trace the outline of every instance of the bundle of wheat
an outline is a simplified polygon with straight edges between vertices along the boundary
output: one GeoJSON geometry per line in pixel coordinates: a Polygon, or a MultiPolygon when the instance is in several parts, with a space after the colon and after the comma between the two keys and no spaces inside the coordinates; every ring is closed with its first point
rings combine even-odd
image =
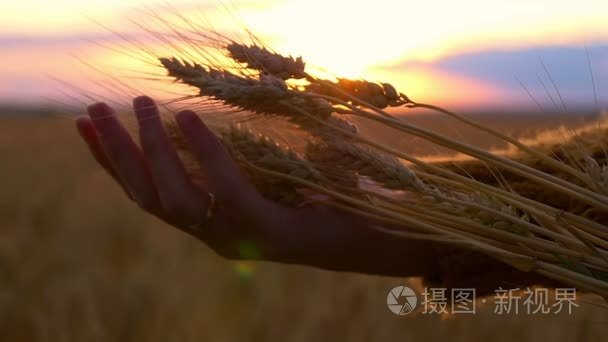
{"type": "Polygon", "coordinates": [[[234,116],[225,116],[228,128],[218,130],[218,135],[264,195],[273,200],[294,206],[306,200],[297,189],[306,188],[333,199],[319,202],[370,217],[397,229],[375,228],[391,234],[432,240],[487,254],[521,271],[534,272],[555,281],[608,297],[608,167],[604,150],[606,135],[594,132],[558,145],[536,146],[526,144],[460,115],[436,106],[415,102],[388,83],[341,79],[330,80],[317,78],[306,71],[303,59],[283,56],[263,46],[256,40],[249,44],[243,44],[217,34],[200,34],[188,44],[199,44],[195,50],[204,56],[193,61],[192,54],[176,50],[175,55],[160,58],[159,62],[173,79],[197,89],[193,96],[247,113],[247,120],[281,118],[295,124],[306,138],[306,143],[293,140],[279,146],[269,138],[233,124],[241,119],[234,116]],[[518,149],[518,154],[506,155],[490,152],[412,124],[382,109],[397,106],[435,110],[501,139],[518,149]],[[472,158],[454,168],[453,163],[434,164],[380,143],[358,131],[350,121],[350,117],[374,121],[404,134],[413,135],[472,158]],[[361,178],[374,184],[373,188],[362,185],[361,178]],[[388,196],[386,191],[397,192],[404,196],[388,196]],[[217,55],[223,55],[227,63],[218,62],[217,55]],[[210,41],[201,43],[200,36],[210,41]]]}

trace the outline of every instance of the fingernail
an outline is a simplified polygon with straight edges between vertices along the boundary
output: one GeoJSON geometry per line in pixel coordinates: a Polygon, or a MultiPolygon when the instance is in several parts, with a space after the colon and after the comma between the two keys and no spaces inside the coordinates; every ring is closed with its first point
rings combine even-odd
{"type": "Polygon", "coordinates": [[[196,126],[198,130],[199,129],[209,130],[201,118],[194,112],[190,110],[185,110],[180,112],[175,115],[175,121],[183,128],[188,129],[192,129],[196,126]]]}
{"type": "Polygon", "coordinates": [[[77,128],[77,130],[81,137],[88,143],[88,139],[91,134],[95,134],[95,129],[91,126],[89,118],[81,117],[80,117],[75,120],[75,124],[77,128]]]}
{"type": "Polygon", "coordinates": [[[88,125],[89,119],[85,117],[79,117],[74,120],[75,124],[78,128],[80,130],[84,130],[88,128],[88,125]]]}
{"type": "Polygon", "coordinates": [[[140,96],[133,99],[133,106],[137,109],[139,108],[144,109],[148,107],[154,107],[155,105],[154,101],[149,97],[147,96],[140,96]]]}
{"type": "Polygon", "coordinates": [[[87,111],[92,119],[97,120],[105,118],[110,116],[111,115],[111,111],[108,105],[102,102],[99,102],[89,106],[87,109],[87,111]]]}
{"type": "Polygon", "coordinates": [[[199,120],[195,113],[191,111],[187,110],[185,110],[180,112],[175,115],[175,120],[180,127],[185,128],[189,128],[199,120]]]}
{"type": "Polygon", "coordinates": [[[155,102],[151,98],[147,96],[139,96],[133,100],[133,106],[135,111],[136,117],[140,125],[144,123],[148,119],[152,118],[158,115],[155,102]]]}

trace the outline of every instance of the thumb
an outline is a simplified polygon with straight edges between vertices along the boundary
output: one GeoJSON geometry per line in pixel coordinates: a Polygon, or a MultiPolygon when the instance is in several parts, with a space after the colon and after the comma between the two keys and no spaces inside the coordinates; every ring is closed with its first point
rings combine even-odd
{"type": "Polygon", "coordinates": [[[212,192],[220,199],[227,201],[239,201],[245,199],[250,199],[253,194],[258,195],[256,190],[247,180],[244,176],[236,163],[219,140],[193,111],[180,111],[175,118],[177,123],[191,151],[197,159],[203,172],[208,180],[208,190],[212,192]]]}

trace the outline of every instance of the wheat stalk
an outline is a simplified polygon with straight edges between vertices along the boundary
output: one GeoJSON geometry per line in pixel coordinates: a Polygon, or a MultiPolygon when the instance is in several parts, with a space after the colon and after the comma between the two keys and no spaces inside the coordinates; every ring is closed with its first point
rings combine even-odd
{"type": "Polygon", "coordinates": [[[307,127],[315,123],[282,103],[304,109],[323,119],[328,118],[333,110],[331,106],[323,100],[315,100],[301,96],[296,92],[289,90],[287,85],[283,80],[270,75],[264,76],[258,79],[250,78],[233,74],[226,70],[217,70],[210,67],[206,68],[196,63],[181,62],[175,58],[161,58],[160,61],[171,76],[184,83],[199,89],[199,95],[222,101],[224,103],[237,108],[261,114],[282,116],[301,126],[307,127]]]}
{"type": "MultiPolygon", "coordinates": [[[[305,116],[296,114],[303,112],[323,118],[329,118],[334,108],[326,104],[322,108],[313,106],[305,101],[306,96],[298,96],[296,91],[290,91],[281,79],[269,76],[252,79],[236,76],[225,71],[219,72],[212,69],[208,71],[196,64],[181,63],[175,59],[160,59],[170,74],[188,84],[196,86],[200,89],[201,94],[217,98],[229,104],[261,113],[285,115],[301,125],[311,126],[311,122],[305,116]],[[303,105],[298,104],[303,101],[303,105]],[[238,86],[234,87],[235,82],[238,86]]],[[[478,158],[538,182],[545,186],[565,194],[579,199],[602,210],[608,210],[608,198],[602,195],[561,179],[509,159],[487,152],[475,147],[447,138],[428,130],[407,123],[401,120],[391,118],[387,113],[384,117],[374,115],[337,99],[322,95],[322,99],[340,103],[350,108],[353,112],[366,118],[381,122],[393,128],[422,137],[431,141],[478,158]]]]}
{"type": "Polygon", "coordinates": [[[218,131],[224,143],[262,191],[270,189],[277,193],[269,197],[280,198],[280,193],[295,194],[300,186],[334,198],[321,204],[335,206],[404,230],[372,227],[390,234],[433,240],[483,252],[521,270],[538,273],[555,280],[608,296],[608,231],[603,214],[608,213],[608,199],[605,195],[608,178],[608,168],[596,154],[578,153],[580,146],[561,146],[568,162],[554,157],[546,151],[523,143],[457,114],[432,105],[416,103],[389,84],[338,78],[334,81],[315,78],[307,73],[303,59],[283,56],[255,43],[246,45],[216,35],[212,44],[237,64],[229,66],[214,62],[203,65],[180,61],[175,58],[161,58],[161,63],[172,77],[198,89],[198,95],[264,117],[284,117],[312,135],[304,155],[278,146],[271,139],[233,128],[218,131]],[[480,162],[460,165],[469,173],[478,173],[474,179],[446,165],[429,163],[361,135],[352,124],[342,118],[343,113],[378,122],[392,129],[420,137],[475,158],[480,162]],[[526,158],[512,158],[482,150],[395,117],[382,109],[392,106],[433,109],[500,138],[519,149],[526,158]],[[387,190],[407,191],[410,195],[404,200],[396,200],[360,187],[357,176],[368,177],[387,190]],[[542,199],[536,195],[548,191],[574,199],[586,208],[583,212],[542,199]],[[497,178],[497,169],[503,178],[510,178],[507,186],[497,178]],[[308,83],[292,84],[294,79],[308,83]],[[406,167],[400,160],[412,163],[406,167]]]}
{"type": "Polygon", "coordinates": [[[380,152],[342,140],[334,139],[328,139],[323,142],[309,146],[307,153],[307,158],[317,165],[333,166],[343,170],[346,169],[368,177],[381,184],[388,189],[401,190],[412,189],[416,191],[420,191],[426,187],[418,178],[413,171],[400,162],[392,156],[384,154],[380,152]]]}
{"type": "Polygon", "coordinates": [[[295,58],[290,56],[286,57],[254,44],[250,45],[241,44],[237,42],[233,42],[224,47],[228,52],[228,56],[237,62],[244,64],[247,68],[255,69],[260,71],[280,78],[284,80],[306,78],[305,70],[305,63],[301,57],[295,58]]]}

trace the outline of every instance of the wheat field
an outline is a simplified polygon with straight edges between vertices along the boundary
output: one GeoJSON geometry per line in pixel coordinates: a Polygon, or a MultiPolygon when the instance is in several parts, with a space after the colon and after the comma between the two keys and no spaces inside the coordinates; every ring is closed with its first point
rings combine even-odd
{"type": "MultiPolygon", "coordinates": [[[[580,307],[571,315],[496,315],[487,307],[478,308],[477,314],[442,317],[419,314],[396,316],[386,308],[387,292],[396,285],[417,284],[415,280],[330,272],[304,267],[264,263],[239,263],[223,260],[197,241],[143,213],[129,201],[93,161],[80,141],[70,119],[46,117],[40,113],[0,113],[0,336],[3,341],[395,341],[399,340],[502,341],[601,341],[608,329],[608,311],[593,304],[601,301],[592,296],[580,296],[580,307]]],[[[510,127],[521,132],[520,126],[531,127],[516,120],[510,127]]],[[[544,128],[551,119],[539,120],[534,125],[544,128]]]]}

